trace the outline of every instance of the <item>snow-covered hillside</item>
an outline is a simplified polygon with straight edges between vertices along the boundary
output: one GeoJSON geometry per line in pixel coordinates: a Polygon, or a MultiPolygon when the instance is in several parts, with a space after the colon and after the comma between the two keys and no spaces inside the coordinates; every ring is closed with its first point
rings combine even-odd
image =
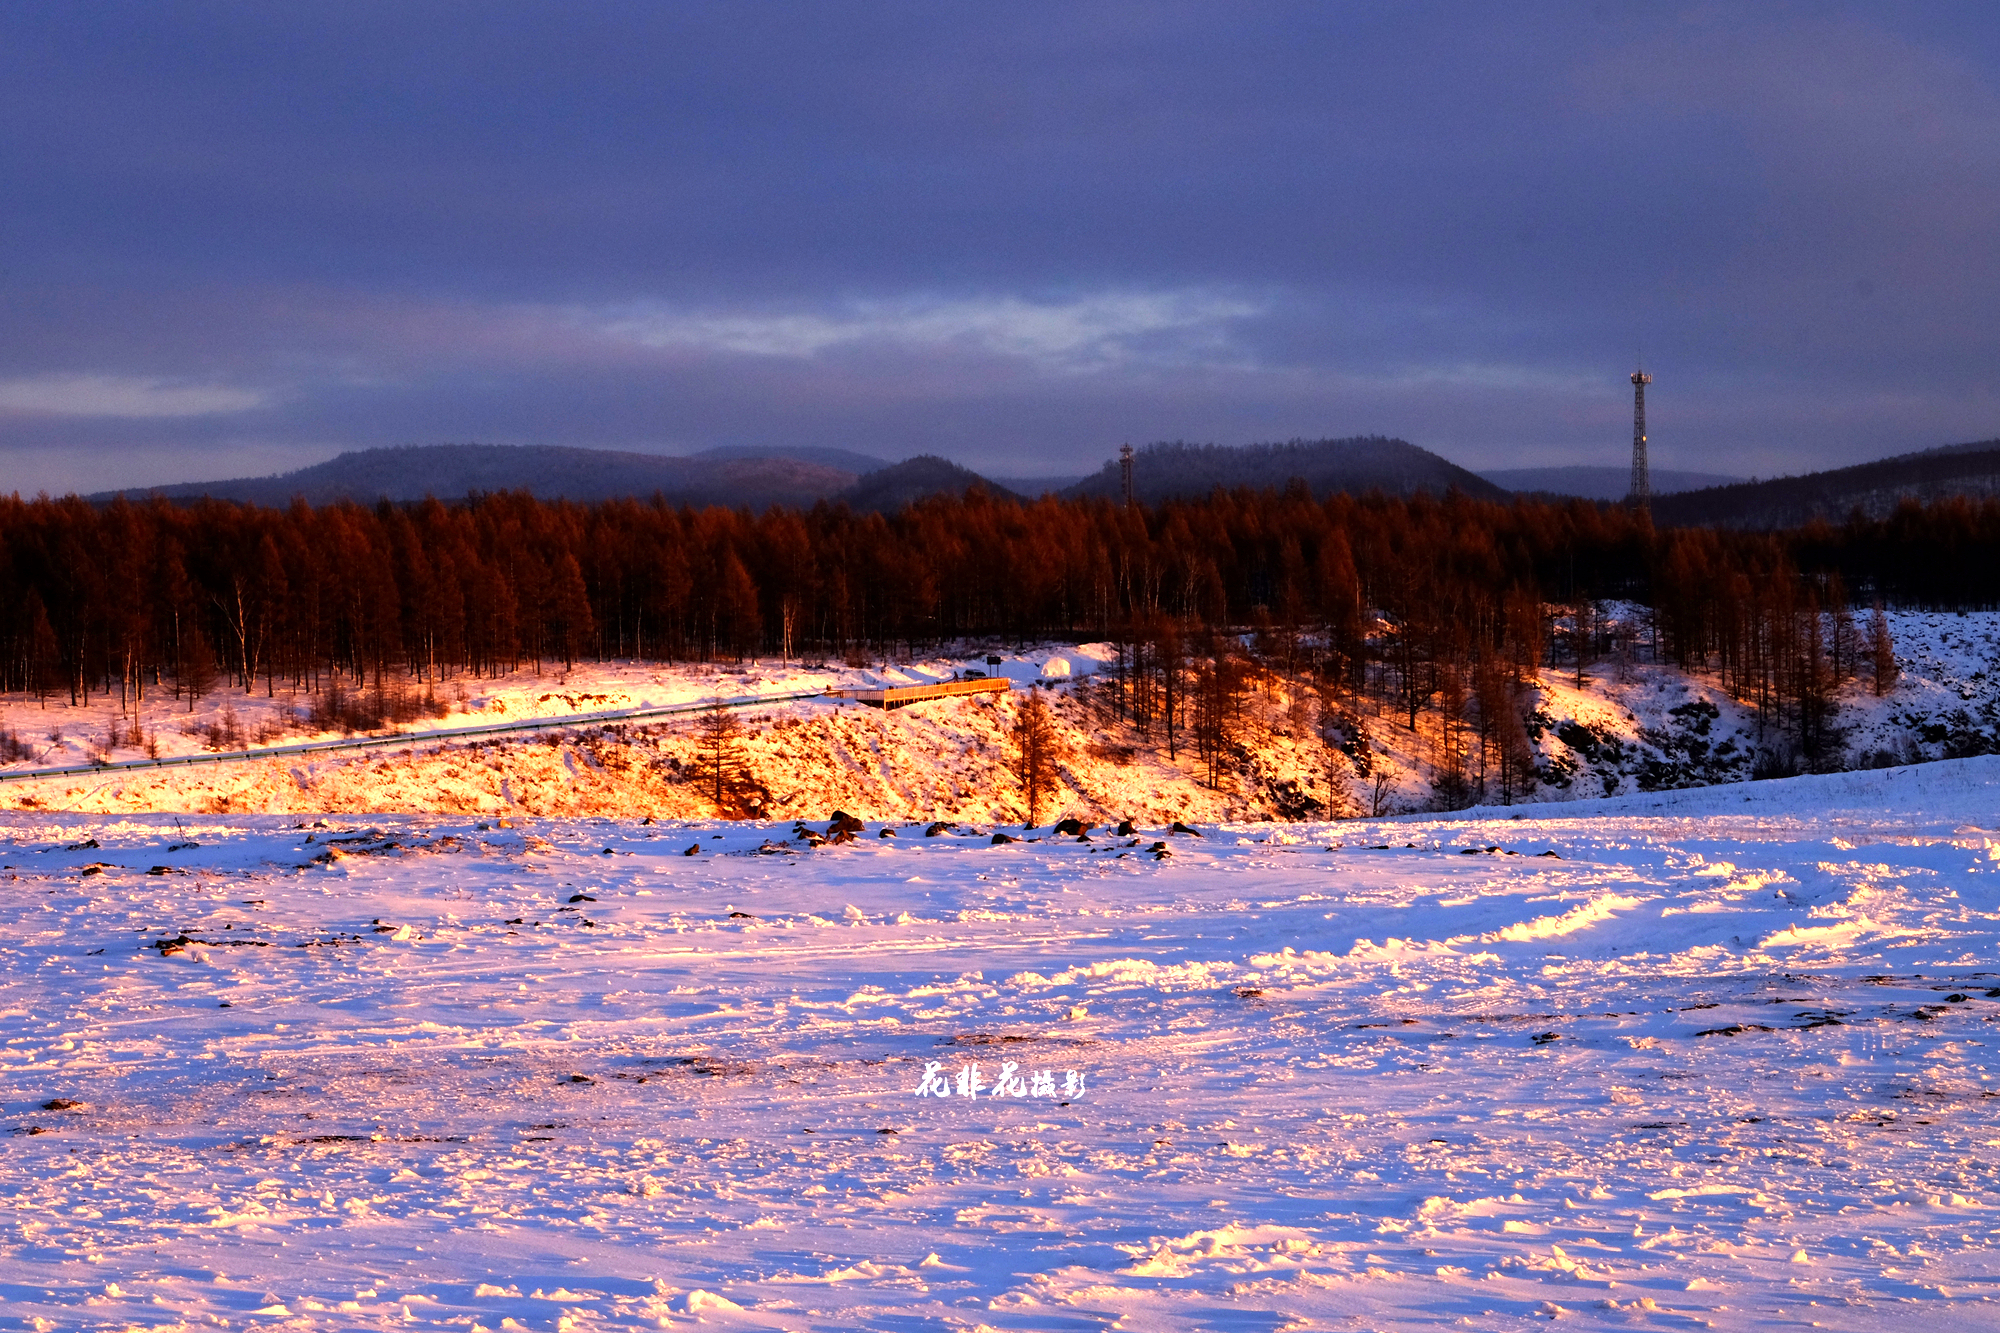
{"type": "Polygon", "coordinates": [[[0,1161],[0,1328],[609,1329],[1498,1328],[1574,1315],[1583,1327],[1996,1328],[1993,1048],[2000,1011],[2000,757],[1439,818],[1143,831],[1011,842],[907,823],[814,848],[789,825],[463,817],[90,816],[8,812],[0,852],[0,1064],[9,1150],[0,1161]]]}
{"type": "MultiPolygon", "coordinates": [[[[1754,710],[1731,698],[1712,676],[1696,676],[1636,659],[1596,664],[1582,690],[1562,671],[1546,671],[1540,679],[1533,740],[1543,781],[1527,800],[1568,800],[1616,793],[1743,781],[1753,776],[1760,753],[1784,759],[1789,743],[1782,726],[1759,727],[1754,710]]],[[[2000,751],[2000,617],[1990,613],[1889,613],[1900,674],[1895,689],[1878,698],[1866,676],[1848,682],[1838,695],[1832,726],[1840,734],[1845,766],[1857,769],[2000,751]]]]}
{"type": "MultiPolygon", "coordinates": [[[[1311,692],[1270,680],[1249,692],[1237,745],[1213,782],[1181,730],[1170,752],[1163,727],[1142,736],[1088,705],[1078,687],[1109,666],[1108,645],[1047,645],[987,651],[870,667],[589,665],[574,670],[403,687],[400,706],[409,745],[180,770],[109,771],[0,786],[0,804],[48,810],[227,812],[367,811],[704,818],[718,812],[693,781],[696,722],[581,723],[543,733],[455,738],[466,727],[695,703],[705,699],[932,682],[972,669],[1012,677],[1014,698],[936,701],[886,713],[835,697],[778,704],[746,714],[745,764],[763,810],[771,816],[825,818],[837,809],[871,818],[1008,822],[1025,814],[1007,763],[1007,734],[1027,687],[1039,680],[1051,693],[1068,753],[1057,814],[1093,818],[1261,820],[1434,810],[1453,802],[1439,791],[1436,713],[1425,713],[1414,732],[1395,714],[1350,704],[1332,724],[1311,692]]],[[[1592,664],[1580,688],[1569,669],[1545,668],[1527,697],[1536,783],[1513,799],[1533,803],[1746,780],[1788,747],[1782,728],[1764,727],[1711,676],[1690,676],[1633,654],[1592,664]]],[[[2000,615],[1899,613],[1890,616],[1903,674],[1894,691],[1877,699],[1865,677],[1845,685],[1833,720],[1852,768],[2000,751],[2000,615]]],[[[103,696],[78,709],[14,696],[0,703],[0,730],[17,742],[0,773],[68,764],[337,737],[340,729],[313,720],[314,699],[223,691],[188,705],[157,694],[142,704],[137,727],[103,696]]],[[[396,691],[388,689],[378,704],[395,713],[396,691]]]]}
{"type": "MultiPolygon", "coordinates": [[[[1068,749],[1060,814],[1146,818],[1269,818],[1272,795],[1327,794],[1329,781],[1346,785],[1353,770],[1320,739],[1311,711],[1261,739],[1238,780],[1204,786],[1184,735],[1169,755],[1163,732],[1150,745],[1112,734],[1071,693],[1112,655],[1106,645],[1044,645],[1031,649],[863,668],[580,667],[562,677],[524,674],[431,691],[453,711],[407,722],[408,747],[266,760],[193,769],[143,769],[74,775],[0,787],[0,803],[37,809],[309,812],[348,811],[709,816],[717,809],[691,777],[696,768],[698,721],[568,726],[540,734],[453,737],[452,730],[476,725],[830,688],[863,689],[933,682],[970,670],[1011,679],[1013,696],[942,700],[887,712],[839,696],[775,704],[745,714],[744,764],[768,815],[823,818],[837,809],[874,818],[1009,821],[1024,815],[1017,784],[1007,772],[1007,735],[1030,687],[1047,689],[1068,749]]],[[[274,741],[329,738],[339,733],[306,731],[301,709],[280,691],[274,698],[225,693],[202,700],[192,715],[167,714],[141,732],[158,738],[161,754],[199,754],[220,727],[274,741]]],[[[115,702],[87,709],[14,703],[6,720],[17,734],[45,738],[1,772],[135,754],[100,744],[116,725],[115,702]]],[[[1288,700],[1259,705],[1284,715],[1288,700]]]]}

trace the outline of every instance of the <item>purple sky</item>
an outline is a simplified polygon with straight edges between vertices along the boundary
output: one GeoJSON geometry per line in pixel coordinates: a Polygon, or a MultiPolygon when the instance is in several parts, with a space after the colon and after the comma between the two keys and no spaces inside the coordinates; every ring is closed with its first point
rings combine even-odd
{"type": "Polygon", "coordinates": [[[454,441],[550,443],[681,453],[716,445],[822,445],[894,457],[935,451],[999,476],[1086,472],[1131,442],[1396,434],[1474,468],[1625,461],[1631,367],[1643,347],[1656,466],[1770,475],[2000,434],[1994,355],[2000,296],[2000,11],[1985,3],[1085,4],[132,4],[21,0],[0,10],[0,492],[99,488],[287,470],[357,446],[454,441]]]}

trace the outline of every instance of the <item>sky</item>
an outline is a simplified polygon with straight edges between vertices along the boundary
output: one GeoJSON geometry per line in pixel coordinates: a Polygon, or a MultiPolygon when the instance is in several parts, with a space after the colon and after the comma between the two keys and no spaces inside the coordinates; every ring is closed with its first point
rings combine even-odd
{"type": "Polygon", "coordinates": [[[0,491],[56,493],[289,471],[352,448],[476,440],[688,453],[715,446],[834,446],[892,459],[935,452],[1003,478],[1086,473],[1130,443],[1396,435],[1472,468],[1625,463],[1630,454],[1632,366],[1644,357],[1654,465],[1741,475],[1799,472],[2000,434],[1994,379],[2000,257],[2000,10],[1988,3],[1304,3],[505,3],[179,4],[12,1],[0,16],[0,491]]]}

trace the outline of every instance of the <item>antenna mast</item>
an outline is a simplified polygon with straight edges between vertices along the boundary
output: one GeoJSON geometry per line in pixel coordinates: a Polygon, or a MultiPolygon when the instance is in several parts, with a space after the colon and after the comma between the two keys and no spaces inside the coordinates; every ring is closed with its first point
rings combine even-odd
{"type": "Polygon", "coordinates": [[[1134,449],[1128,442],[1120,448],[1120,465],[1124,503],[1129,509],[1134,503],[1134,449]]]}
{"type": "Polygon", "coordinates": [[[1650,509],[1650,484],[1647,451],[1647,436],[1645,414],[1645,387],[1653,378],[1642,369],[1638,369],[1630,376],[1635,395],[1633,450],[1629,501],[1641,509],[1650,509]]]}

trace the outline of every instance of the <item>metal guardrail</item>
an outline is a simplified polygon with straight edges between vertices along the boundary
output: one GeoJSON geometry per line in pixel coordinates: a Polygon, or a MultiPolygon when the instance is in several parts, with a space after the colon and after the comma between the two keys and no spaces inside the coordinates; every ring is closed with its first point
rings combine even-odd
{"type": "Polygon", "coordinates": [[[419,745],[428,742],[445,742],[467,737],[529,731],[542,731],[609,722],[635,721],[705,712],[714,708],[737,709],[830,696],[831,691],[815,690],[782,694],[744,696],[686,704],[541,718],[437,731],[366,736],[233,751],[0,772],[0,783],[223,763],[235,763],[336,751],[419,745]]]}

